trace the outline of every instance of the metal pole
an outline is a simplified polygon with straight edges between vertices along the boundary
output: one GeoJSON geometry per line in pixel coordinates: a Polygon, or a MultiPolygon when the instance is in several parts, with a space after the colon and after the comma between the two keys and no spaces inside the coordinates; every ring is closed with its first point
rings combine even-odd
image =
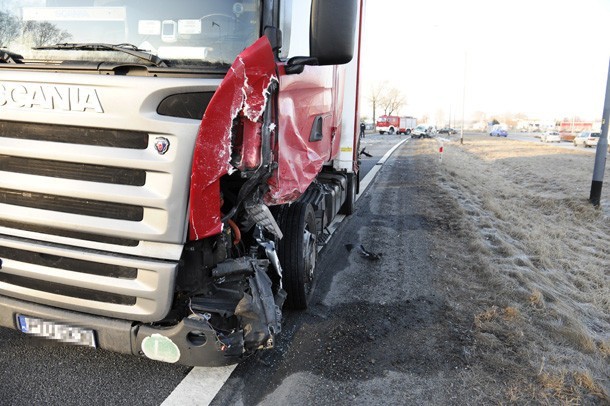
{"type": "Polygon", "coordinates": [[[463,145],[463,139],[465,123],[465,100],[466,78],[467,56],[467,51],[465,51],[464,54],[464,73],[463,82],[462,103],[462,123],[460,135],[460,144],[463,145]]]}
{"type": "Polygon", "coordinates": [[[589,201],[595,206],[598,207],[600,203],[606,160],[608,149],[608,123],[610,119],[610,64],[609,62],[605,99],[602,119],[601,134],[597,145],[594,169],[589,201]]]}

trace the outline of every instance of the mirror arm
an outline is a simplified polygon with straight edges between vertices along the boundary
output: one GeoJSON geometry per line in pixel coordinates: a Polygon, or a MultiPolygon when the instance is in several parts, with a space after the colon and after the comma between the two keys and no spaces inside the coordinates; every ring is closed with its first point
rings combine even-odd
{"type": "Polygon", "coordinates": [[[299,74],[303,72],[305,65],[309,65],[314,66],[319,64],[318,58],[313,57],[297,56],[289,59],[286,64],[285,69],[286,74],[299,74]]]}

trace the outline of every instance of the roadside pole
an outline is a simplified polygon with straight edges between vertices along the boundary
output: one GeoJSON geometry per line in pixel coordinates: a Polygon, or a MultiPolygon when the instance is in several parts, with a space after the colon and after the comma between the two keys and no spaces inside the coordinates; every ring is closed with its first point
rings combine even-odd
{"type": "Polygon", "coordinates": [[[462,123],[460,135],[460,145],[463,145],[463,141],[465,122],[465,99],[466,89],[467,67],[467,62],[468,58],[467,56],[467,52],[465,49],[464,54],[464,65],[463,78],[462,101],[462,123]]]}
{"type": "Polygon", "coordinates": [[[610,62],[609,64],[605,98],[602,120],[601,133],[596,150],[596,155],[592,181],[589,201],[595,206],[598,207],[600,203],[603,181],[608,150],[608,125],[610,118],[610,62]]]}

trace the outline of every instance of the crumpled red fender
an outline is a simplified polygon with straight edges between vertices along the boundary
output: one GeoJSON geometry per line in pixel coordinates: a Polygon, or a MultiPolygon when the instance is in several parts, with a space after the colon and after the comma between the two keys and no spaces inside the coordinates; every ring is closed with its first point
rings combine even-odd
{"type": "MultiPolygon", "coordinates": [[[[335,68],[326,66],[306,66],[303,72],[297,75],[286,75],[280,65],[279,74],[278,114],[277,161],[278,166],[268,181],[269,189],[264,198],[265,202],[270,205],[289,203],[297,199],[316,178],[325,163],[332,159],[332,134],[337,130],[333,128],[334,84],[335,68]],[[314,141],[309,139],[316,118],[322,120],[322,139],[314,141]]],[[[337,150],[339,138],[336,138],[337,150]]]]}
{"type": "Polygon", "coordinates": [[[231,130],[234,118],[243,111],[244,117],[253,122],[257,122],[263,113],[268,100],[270,83],[278,78],[275,76],[276,68],[272,47],[266,37],[262,37],[252,45],[239,54],[212,98],[205,112],[197,136],[193,159],[190,192],[189,240],[197,240],[222,232],[221,215],[220,178],[231,170],[231,130]]]}
{"type": "MultiPolygon", "coordinates": [[[[303,134],[299,128],[299,119],[294,107],[294,100],[280,97],[280,105],[279,130],[281,135],[278,140],[278,155],[277,159],[278,167],[268,181],[269,189],[264,198],[265,202],[270,205],[289,203],[297,199],[307,188],[319,173],[325,161],[315,150],[309,147],[306,140],[309,134],[303,134]]],[[[305,121],[304,117],[300,117],[301,121],[305,121]]]]}

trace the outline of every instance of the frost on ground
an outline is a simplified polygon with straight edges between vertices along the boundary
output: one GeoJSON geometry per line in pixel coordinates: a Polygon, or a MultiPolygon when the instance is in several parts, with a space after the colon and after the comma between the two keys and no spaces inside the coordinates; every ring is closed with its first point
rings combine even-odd
{"type": "MultiPolygon", "coordinates": [[[[321,256],[322,277],[316,289],[320,299],[292,325],[289,340],[279,340],[276,353],[266,353],[263,396],[241,400],[244,404],[339,405],[386,405],[577,404],[610,405],[610,222],[604,210],[594,209],[588,202],[594,156],[581,150],[475,136],[466,138],[465,143],[445,142],[442,162],[437,139],[411,140],[398,148],[357,203],[356,213],[343,223],[327,247],[333,255],[321,256]],[[383,254],[374,261],[354,249],[347,251],[344,247],[363,245],[368,252],[383,254]]],[[[610,174],[601,201],[610,201],[610,174]]]]}
{"type": "MultiPolygon", "coordinates": [[[[448,230],[437,229],[439,250],[447,255],[441,260],[450,271],[444,274],[450,284],[459,287],[448,294],[450,304],[457,307],[465,304],[465,294],[469,294],[477,309],[473,319],[473,355],[493,372],[504,370],[512,382],[506,389],[506,400],[520,401],[535,400],[574,404],[610,402],[610,221],[604,209],[594,209],[588,201],[594,161],[593,155],[580,151],[516,141],[477,137],[466,139],[464,145],[453,143],[446,144],[442,163],[439,163],[436,176],[441,187],[452,197],[443,216],[452,221],[460,219],[460,239],[442,237],[448,230]]],[[[605,205],[609,201],[610,171],[606,171],[606,183],[602,198],[605,205]]]]}

